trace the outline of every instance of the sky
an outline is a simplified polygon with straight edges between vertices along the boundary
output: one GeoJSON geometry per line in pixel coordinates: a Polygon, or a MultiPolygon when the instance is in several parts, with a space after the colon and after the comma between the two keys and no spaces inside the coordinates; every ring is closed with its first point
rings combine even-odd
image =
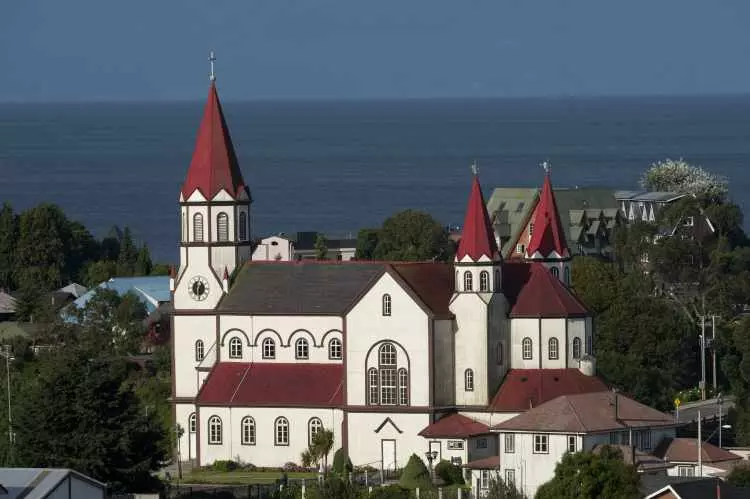
{"type": "Polygon", "coordinates": [[[205,96],[209,50],[215,50],[217,80],[227,100],[565,96],[750,93],[750,0],[286,0],[6,0],[0,10],[0,101],[196,100],[205,96]]]}

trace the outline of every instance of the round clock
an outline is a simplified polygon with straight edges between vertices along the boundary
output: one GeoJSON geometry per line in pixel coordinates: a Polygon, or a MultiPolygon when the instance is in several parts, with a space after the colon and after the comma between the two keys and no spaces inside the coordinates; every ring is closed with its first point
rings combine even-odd
{"type": "Polygon", "coordinates": [[[203,300],[208,296],[209,287],[206,279],[200,276],[195,276],[190,280],[188,284],[189,288],[189,293],[192,299],[200,301],[203,300]]]}

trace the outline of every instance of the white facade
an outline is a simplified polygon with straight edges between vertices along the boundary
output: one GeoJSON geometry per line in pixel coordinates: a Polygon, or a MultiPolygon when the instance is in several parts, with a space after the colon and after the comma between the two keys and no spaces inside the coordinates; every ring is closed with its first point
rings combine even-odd
{"type": "Polygon", "coordinates": [[[510,323],[511,351],[510,367],[516,369],[550,369],[579,368],[584,355],[590,355],[593,343],[593,329],[591,317],[583,318],[514,318],[510,323]]]}
{"type": "Polygon", "coordinates": [[[261,241],[253,252],[252,257],[252,261],[290,261],[294,260],[294,246],[292,241],[282,236],[272,236],[261,239],[261,241]]]}

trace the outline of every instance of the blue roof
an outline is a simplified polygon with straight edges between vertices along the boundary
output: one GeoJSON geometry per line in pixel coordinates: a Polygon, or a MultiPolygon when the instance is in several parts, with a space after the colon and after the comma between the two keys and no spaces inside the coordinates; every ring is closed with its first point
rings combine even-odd
{"type": "Polygon", "coordinates": [[[132,290],[141,300],[144,303],[149,314],[156,310],[159,304],[163,302],[168,302],[172,299],[169,287],[169,276],[147,276],[145,277],[113,277],[93,288],[72,302],[73,305],[79,308],[83,308],[99,289],[108,289],[113,290],[120,295],[123,295],[132,290]]]}

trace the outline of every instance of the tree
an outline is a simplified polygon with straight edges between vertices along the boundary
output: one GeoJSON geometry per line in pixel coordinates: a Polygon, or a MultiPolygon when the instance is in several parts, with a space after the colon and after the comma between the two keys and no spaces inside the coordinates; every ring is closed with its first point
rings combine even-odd
{"type": "Polygon", "coordinates": [[[343,448],[338,448],[334,454],[332,466],[332,471],[337,474],[341,476],[352,472],[353,468],[352,462],[349,457],[345,453],[343,448]]]}
{"type": "Polygon", "coordinates": [[[64,252],[67,226],[67,221],[59,207],[49,204],[42,204],[21,214],[19,221],[19,233],[15,256],[16,285],[21,286],[32,285],[46,291],[56,288],[61,284],[65,262],[65,256],[64,252]]]}
{"type": "Polygon", "coordinates": [[[446,460],[440,460],[435,467],[435,475],[441,479],[446,485],[458,484],[462,486],[465,482],[461,468],[446,460]]]}
{"type": "Polygon", "coordinates": [[[706,204],[724,202],[728,193],[728,185],[727,180],[709,172],[698,166],[693,166],[681,159],[677,160],[668,159],[651,164],[650,168],[644,173],[641,179],[641,185],[645,188],[660,191],[666,191],[689,194],[696,197],[706,204]]]}
{"type": "Polygon", "coordinates": [[[454,257],[455,249],[446,230],[432,217],[428,213],[412,210],[405,210],[392,216],[385,221],[379,235],[379,240],[372,257],[377,260],[396,261],[448,261],[454,257]]]}
{"type": "Polygon", "coordinates": [[[28,467],[72,468],[108,484],[114,492],[151,490],[154,483],[151,473],[158,469],[166,457],[162,443],[166,437],[162,427],[149,417],[135,394],[123,388],[131,370],[124,360],[103,356],[99,351],[70,347],[42,357],[35,367],[34,372],[25,377],[23,396],[16,399],[15,421],[17,465],[28,467]]]}
{"type": "Polygon", "coordinates": [[[539,499],[582,499],[589,498],[634,499],[640,497],[638,489],[639,478],[635,469],[623,462],[621,451],[607,447],[599,454],[588,452],[580,452],[572,454],[565,454],[561,462],[556,466],[554,478],[539,488],[535,497],[539,499]]]}
{"type": "Polygon", "coordinates": [[[728,483],[735,486],[740,487],[750,487],[750,466],[745,465],[741,465],[733,468],[727,478],[728,483]]]}
{"type": "Polygon", "coordinates": [[[572,260],[572,280],[574,289],[577,295],[596,316],[610,308],[617,298],[619,283],[623,276],[614,264],[593,257],[581,256],[572,260]]]}
{"type": "Polygon", "coordinates": [[[486,499],[523,499],[525,498],[524,494],[520,491],[512,484],[507,483],[495,476],[491,476],[490,479],[486,499]]]}
{"type": "Polygon", "coordinates": [[[151,274],[153,266],[148,247],[145,243],[138,252],[137,258],[134,267],[134,272],[136,276],[146,276],[151,274]]]}
{"type": "Polygon", "coordinates": [[[306,468],[323,460],[324,473],[327,474],[328,464],[328,456],[333,446],[334,440],[333,431],[322,428],[314,436],[311,442],[306,450],[302,452],[301,457],[302,465],[306,468]]]}
{"type": "Polygon", "coordinates": [[[412,454],[402,472],[399,483],[402,487],[413,489],[418,488],[423,489],[430,488],[432,485],[429,471],[420,457],[415,454],[412,454]]]}
{"type": "Polygon", "coordinates": [[[321,233],[317,233],[315,242],[314,247],[316,254],[316,259],[321,260],[326,260],[328,251],[327,242],[325,235],[321,233]]]}
{"type": "Polygon", "coordinates": [[[117,276],[132,276],[135,271],[135,266],[138,259],[138,251],[132,237],[131,230],[127,227],[125,227],[120,243],[120,247],[117,262],[117,276]]]}
{"type": "Polygon", "coordinates": [[[0,210],[0,288],[13,289],[14,257],[18,235],[18,219],[12,207],[9,203],[5,202],[0,210]]]}
{"type": "Polygon", "coordinates": [[[357,239],[355,257],[358,260],[373,260],[374,258],[375,250],[379,241],[379,229],[361,229],[358,234],[357,239]]]}

